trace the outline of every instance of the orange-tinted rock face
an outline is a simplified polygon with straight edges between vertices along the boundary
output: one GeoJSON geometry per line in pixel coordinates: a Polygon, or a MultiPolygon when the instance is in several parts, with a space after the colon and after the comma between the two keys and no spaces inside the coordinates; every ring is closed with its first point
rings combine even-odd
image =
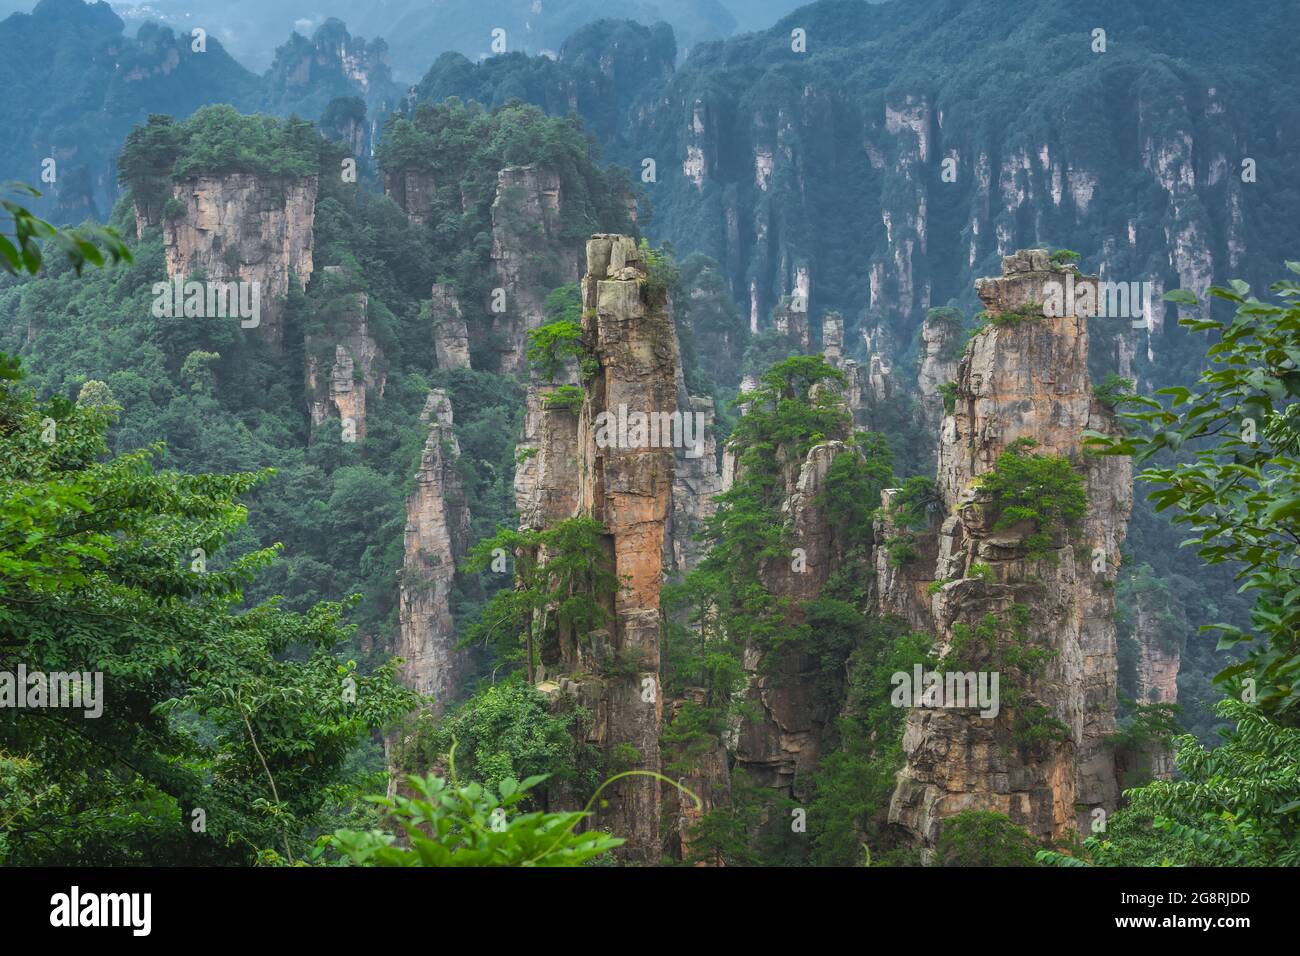
{"type": "MultiPolygon", "coordinates": [[[[522,527],[542,529],[579,514],[600,521],[612,569],[623,585],[609,601],[610,620],[606,628],[578,638],[564,635],[542,663],[549,677],[538,688],[554,696],[557,709],[575,701],[592,715],[585,739],[620,763],[657,771],[661,768],[659,741],[665,708],[683,704],[663,700],[660,682],[661,592],[666,568],[681,573],[698,561],[698,544],[690,537],[711,510],[721,482],[712,434],[713,402],[687,394],[669,302],[655,300],[637,244],[627,236],[597,235],[587,243],[587,271],[581,283],[584,349],[599,368],[581,380],[585,398],[580,408],[548,407],[546,396],[562,385],[579,384],[577,364],[572,362],[556,383],[531,382],[515,481],[516,500],[522,527]],[[636,415],[693,416],[691,431],[619,429],[636,415]]],[[[610,792],[599,822],[629,840],[621,855],[633,862],[656,862],[665,845],[689,852],[678,831],[700,815],[693,803],[684,807],[652,778],[636,776],[610,792]],[[661,835],[661,819],[668,819],[668,832],[661,835]]],[[[728,783],[726,755],[721,743],[687,784],[706,801],[725,799],[728,783]]]]}
{"type": "MultiPolygon", "coordinates": [[[[623,585],[609,603],[610,621],[605,630],[560,642],[559,657],[543,660],[551,678],[540,685],[546,692],[574,699],[593,716],[585,738],[619,762],[656,771],[660,768],[659,741],[664,706],[659,677],[660,603],[665,553],[672,554],[669,526],[674,483],[690,482],[690,476],[677,477],[677,454],[670,441],[641,444],[610,439],[604,416],[633,412],[670,414],[678,411],[679,358],[669,305],[650,303],[645,269],[635,242],[627,236],[594,236],[587,244],[588,271],[582,281],[584,346],[600,368],[584,382],[585,399],[580,410],[546,407],[545,395],[559,386],[533,381],[528,389],[528,405],[515,480],[516,501],[523,527],[542,529],[581,514],[601,522],[612,569],[623,585]]],[[[635,776],[605,794],[609,805],[600,812],[600,823],[629,840],[621,855],[633,862],[656,862],[660,853],[661,787],[656,779],[635,776]]],[[[576,384],[576,370],[570,367],[563,380],[576,384]]],[[[696,479],[708,473],[702,464],[696,479]]]]}
{"type": "MultiPolygon", "coordinates": [[[[1116,668],[1113,585],[1132,501],[1131,468],[1128,459],[1087,455],[1082,448],[1084,431],[1114,432],[1110,411],[1092,399],[1087,363],[1088,319],[1069,314],[988,327],[973,338],[958,369],[956,407],[942,422],[937,483],[947,515],[937,533],[938,549],[932,579],[949,581],[930,598],[929,617],[939,652],[946,656],[957,626],[975,627],[989,613],[1008,621],[1016,604],[1028,609],[1028,641],[1051,654],[1039,676],[1014,676],[1024,697],[1019,708],[1002,707],[996,718],[946,708],[910,711],[903,745],[907,759],[891,804],[890,818],[931,846],[945,817],[972,807],[1000,811],[1041,837],[1059,837],[1087,821],[1092,807],[1112,807],[1118,796],[1113,757],[1105,738],[1114,731],[1116,668]],[[1025,436],[1038,441],[1037,452],[1068,458],[1084,481],[1089,508],[1076,531],[1057,535],[1046,558],[1034,559],[1027,553],[1021,528],[993,530],[976,483],[1011,443],[1025,436]],[[1023,721],[1030,706],[1059,723],[1058,738],[1025,743],[1023,721]]],[[[979,281],[976,288],[991,313],[1045,302],[1045,283],[1063,281],[1065,268],[1052,265],[1044,251],[1034,250],[1006,258],[1003,277],[979,281]]],[[[916,611],[916,586],[901,575],[882,581],[882,607],[916,611]]]]}
{"type": "MultiPolygon", "coordinates": [[[[602,417],[677,412],[678,351],[671,316],[666,304],[649,302],[645,265],[633,240],[624,236],[596,236],[587,245],[587,273],[582,282],[584,343],[601,366],[588,387],[579,425],[580,509],[605,525],[615,573],[623,584],[613,600],[614,619],[611,637],[615,652],[636,671],[630,676],[611,676],[606,682],[609,712],[609,746],[636,749],[643,768],[658,769],[663,700],[659,682],[660,596],[663,579],[663,558],[676,459],[670,443],[644,447],[601,429],[602,417]]],[[[632,858],[657,859],[659,848],[660,783],[651,777],[630,779],[608,814],[628,836],[632,858]]]]}
{"type": "Polygon", "coordinates": [[[283,337],[279,319],[291,280],[304,289],[313,272],[313,225],[318,182],[314,176],[297,179],[268,178],[246,173],[190,176],[172,186],[172,197],[184,205],[184,214],[163,221],[164,248],[169,279],[190,279],[200,272],[209,280],[224,282],[257,282],[260,311],[255,332],[277,347],[283,337]]]}

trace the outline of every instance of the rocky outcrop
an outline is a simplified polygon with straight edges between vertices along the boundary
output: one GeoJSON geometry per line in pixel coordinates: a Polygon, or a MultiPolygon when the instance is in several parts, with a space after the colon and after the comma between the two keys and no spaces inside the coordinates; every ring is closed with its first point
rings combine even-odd
{"type": "Polygon", "coordinates": [[[450,596],[457,563],[469,547],[470,517],[458,468],[459,447],[452,425],[452,407],[444,389],[431,389],[420,420],[429,428],[416,477],[416,487],[407,502],[407,521],[404,540],[405,556],[400,574],[399,631],[394,654],[403,660],[399,674],[404,685],[432,699],[428,705],[436,715],[456,695],[466,663],[464,651],[457,648],[457,638],[451,613],[450,596]]]}
{"type": "MultiPolygon", "coordinates": [[[[1124,583],[1130,613],[1128,622],[1131,626],[1130,638],[1136,646],[1134,699],[1137,705],[1176,704],[1178,700],[1178,682],[1183,636],[1188,628],[1183,609],[1162,582],[1155,580],[1146,566],[1141,566],[1133,580],[1124,583]]],[[[1156,740],[1147,742],[1138,753],[1126,755],[1137,771],[1148,768],[1155,779],[1171,778],[1174,768],[1174,750],[1172,745],[1156,740]]]]}
{"type": "Polygon", "coordinates": [[[1177,685],[1181,654],[1177,636],[1169,636],[1158,611],[1140,598],[1134,610],[1134,634],[1138,643],[1137,677],[1138,703],[1177,703],[1178,691],[1177,685]]]}
{"type": "Polygon", "coordinates": [[[773,310],[772,319],[772,327],[775,332],[789,337],[803,353],[807,353],[811,346],[811,339],[806,298],[786,297],[781,300],[773,310]]]}
{"type": "Polygon", "coordinates": [[[548,397],[559,385],[533,382],[528,386],[522,437],[516,451],[516,467],[513,485],[518,516],[521,528],[541,530],[578,513],[579,455],[578,415],[576,410],[566,406],[548,407],[548,397]]]}
{"type": "MultiPolygon", "coordinates": [[[[378,346],[368,330],[368,295],[363,292],[341,294],[335,304],[330,334],[304,337],[306,380],[310,419],[313,431],[330,417],[339,418],[348,439],[364,440],[367,432],[366,410],[368,392],[382,396],[387,378],[378,346]]],[[[342,274],[339,266],[326,266],[322,271],[328,274],[342,274]]]]}
{"type": "Polygon", "coordinates": [[[690,395],[679,363],[676,374],[677,408],[693,417],[692,446],[673,449],[675,456],[669,527],[663,567],[679,574],[693,569],[703,555],[703,544],[695,538],[704,522],[716,512],[715,496],[722,491],[722,478],[718,461],[715,433],[715,405],[711,397],[690,395]]]}
{"type": "Polygon", "coordinates": [[[305,340],[307,355],[307,391],[313,429],[332,416],[343,423],[344,433],[359,439],[365,438],[365,398],[368,392],[383,394],[386,376],[378,366],[378,347],[370,337],[365,319],[370,297],[364,293],[355,293],[354,306],[348,310],[338,337],[334,342],[333,361],[326,376],[315,353],[319,344],[316,337],[308,336],[305,340]]]}
{"type": "Polygon", "coordinates": [[[338,96],[356,95],[375,107],[385,101],[394,102],[404,90],[392,80],[386,41],[378,38],[372,41],[350,35],[342,21],[331,17],[319,26],[309,39],[295,32],[276,51],[275,59],[263,79],[267,110],[281,115],[295,111],[302,115],[317,116],[324,109],[328,93],[338,96]]]}
{"type": "Polygon", "coordinates": [[[545,297],[558,285],[578,281],[581,246],[562,239],[562,198],[560,176],[553,170],[533,165],[507,167],[499,171],[496,195],[492,205],[492,245],[490,261],[494,287],[485,308],[493,320],[493,330],[500,339],[499,371],[517,374],[525,369],[526,333],[543,322],[545,297]]]}
{"type": "Polygon", "coordinates": [[[431,315],[436,364],[440,369],[470,368],[469,340],[466,324],[454,286],[449,283],[434,283],[431,292],[431,315]]]}
{"type": "Polygon", "coordinates": [[[822,328],[822,351],[828,363],[835,367],[840,367],[844,359],[844,323],[840,314],[832,311],[823,317],[822,328]]]}
{"type": "Polygon", "coordinates": [[[914,630],[920,632],[929,631],[933,626],[929,588],[935,579],[938,556],[938,520],[942,517],[937,508],[930,516],[929,525],[922,529],[901,529],[893,519],[898,489],[886,489],[882,494],[882,502],[874,522],[874,532],[877,546],[874,551],[879,606],[882,614],[899,616],[914,630]],[[891,556],[890,543],[905,538],[915,558],[903,562],[891,556]]]}
{"type": "MultiPolygon", "coordinates": [[[[1002,667],[1003,704],[996,716],[983,717],[975,710],[920,708],[909,711],[904,739],[905,762],[890,806],[890,819],[931,847],[947,817],[972,807],[1000,811],[1041,838],[1061,838],[1087,821],[1093,807],[1113,808],[1118,795],[1113,755],[1106,738],[1114,731],[1116,706],[1116,651],[1113,586],[1132,502],[1131,467],[1127,459],[1086,454],[1083,445],[1084,432],[1115,433],[1111,411],[1093,399],[1087,365],[1088,319],[1078,314],[1042,317],[1046,283],[1064,281],[1069,268],[1052,264],[1042,249],[1005,258],[1002,277],[978,281],[976,290],[990,314],[1023,310],[1020,321],[989,324],[973,338],[958,368],[955,410],[942,424],[937,483],[946,517],[937,531],[938,546],[932,580],[944,582],[931,598],[928,615],[940,659],[954,660],[954,638],[963,635],[962,660],[972,653],[968,635],[991,619],[998,634],[977,661],[983,669],[1002,667]],[[1067,458],[1084,481],[1088,510],[1076,530],[1056,533],[1044,557],[1033,556],[1024,541],[1032,526],[997,529],[978,481],[1013,441],[1034,438],[1037,452],[1067,458]],[[1041,669],[1008,669],[1002,649],[1010,641],[1047,653],[1041,669]],[[1014,706],[1007,705],[1011,688],[1017,696],[1014,706]]],[[[918,599],[913,580],[882,580],[882,608],[914,608],[918,599]]],[[[1076,285],[1097,280],[1075,276],[1076,285]]]]}
{"type": "Polygon", "coordinates": [[[384,191],[407,215],[410,221],[416,225],[422,225],[428,221],[436,193],[436,184],[432,172],[413,168],[405,168],[384,174],[384,191]]]}
{"type": "Polygon", "coordinates": [[[315,176],[289,179],[237,173],[188,176],[172,185],[172,198],[184,206],[183,212],[163,221],[164,251],[169,279],[188,279],[201,272],[209,281],[257,283],[260,311],[256,326],[257,333],[278,346],[282,338],[280,312],[292,281],[304,289],[313,272],[313,226],[318,182],[315,176]]]}

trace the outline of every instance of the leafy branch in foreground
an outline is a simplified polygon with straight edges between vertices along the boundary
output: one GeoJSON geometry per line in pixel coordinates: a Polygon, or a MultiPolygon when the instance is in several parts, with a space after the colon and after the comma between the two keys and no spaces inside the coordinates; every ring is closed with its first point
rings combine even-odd
{"type": "MultiPolygon", "coordinates": [[[[113,262],[133,262],[130,250],[113,229],[89,224],[73,229],[61,229],[36,216],[18,202],[0,196],[0,207],[8,217],[7,228],[0,227],[0,268],[10,275],[35,274],[41,269],[43,257],[39,242],[52,239],[63,250],[78,275],[87,263],[102,267],[105,263],[104,253],[99,249],[101,244],[113,262]]],[[[3,190],[39,198],[42,194],[34,188],[21,183],[4,183],[3,190]]]]}
{"type": "Polygon", "coordinates": [[[374,830],[364,832],[338,831],[334,842],[355,864],[389,866],[577,866],[624,843],[600,830],[574,834],[572,829],[585,817],[585,812],[549,813],[538,811],[508,817],[508,812],[528,796],[528,791],[546,778],[540,774],[520,782],[508,777],[500,782],[498,794],[476,782],[458,786],[436,776],[409,776],[406,781],[418,797],[367,798],[385,808],[388,818],[406,834],[410,846],[397,846],[395,834],[374,830]]]}
{"type": "Polygon", "coordinates": [[[654,771],[632,770],[612,776],[602,784],[581,811],[511,813],[547,775],[536,775],[519,782],[513,778],[502,779],[496,792],[477,783],[456,784],[453,745],[451,757],[452,782],[433,775],[407,777],[407,783],[419,797],[367,798],[385,808],[389,819],[407,835],[410,847],[397,846],[395,834],[378,831],[337,831],[332,842],[356,864],[386,866],[580,866],[622,845],[625,841],[602,831],[573,832],[588,815],[603,789],[621,778],[646,774],[678,788],[702,807],[697,795],[654,771]]]}
{"type": "MultiPolygon", "coordinates": [[[[1108,454],[1133,455],[1137,461],[1149,461],[1161,453],[1183,457],[1169,465],[1167,456],[1138,475],[1155,488],[1149,496],[1158,511],[1176,508],[1174,523],[1189,526],[1194,534],[1186,540],[1206,563],[1238,563],[1243,591],[1255,591],[1256,601],[1251,615],[1254,635],[1227,623],[1207,624],[1201,629],[1220,632],[1219,650],[1261,638],[1246,660],[1221,671],[1215,682],[1247,678],[1261,708],[1294,726],[1300,719],[1300,512],[1300,320],[1300,283],[1290,278],[1271,287],[1283,301],[1282,306],[1255,299],[1244,282],[1234,280],[1229,288],[1212,288],[1212,296],[1237,304],[1232,321],[1220,322],[1206,314],[1179,320],[1185,328],[1219,336],[1207,353],[1211,363],[1192,388],[1176,386],[1156,391],[1166,402],[1138,395],[1124,399],[1125,417],[1146,425],[1145,433],[1119,438],[1088,433],[1089,442],[1108,454]]],[[[1183,289],[1164,296],[1179,305],[1196,306],[1197,299],[1183,289]]],[[[1300,262],[1287,262],[1290,270],[1300,275],[1300,262]]]]}

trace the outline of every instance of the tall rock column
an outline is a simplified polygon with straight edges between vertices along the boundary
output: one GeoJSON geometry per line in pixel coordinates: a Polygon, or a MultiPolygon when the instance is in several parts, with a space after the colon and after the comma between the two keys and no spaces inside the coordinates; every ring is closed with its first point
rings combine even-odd
{"type": "MultiPolygon", "coordinates": [[[[550,403],[549,395],[578,383],[578,365],[572,362],[558,383],[530,382],[514,490],[522,527],[541,530],[573,516],[587,516],[602,524],[602,543],[621,588],[605,599],[609,624],[586,635],[562,635],[556,645],[543,651],[538,689],[551,696],[556,710],[578,704],[590,715],[585,741],[601,749],[610,767],[660,770],[659,740],[664,707],[659,668],[660,600],[665,560],[675,554],[672,532],[674,486],[687,488],[694,479],[708,486],[714,480],[706,462],[693,472],[679,467],[672,430],[637,428],[637,416],[674,416],[684,393],[676,338],[666,290],[655,289],[633,238],[598,234],[587,243],[587,271],[580,285],[583,304],[582,345],[587,358],[582,406],[576,409],[570,402],[550,403]]],[[[595,821],[628,841],[619,854],[630,863],[655,863],[661,855],[661,788],[654,778],[636,775],[605,792],[606,804],[595,821]]]]}
{"type": "Polygon", "coordinates": [[[399,674],[404,684],[421,694],[431,696],[433,712],[438,714],[456,692],[465,664],[464,652],[459,649],[450,607],[450,595],[457,562],[467,552],[470,520],[464,489],[456,464],[460,449],[452,427],[452,407],[444,389],[432,389],[420,418],[429,428],[416,477],[416,488],[408,500],[404,561],[400,579],[399,632],[395,654],[404,660],[399,674]]]}
{"type": "Polygon", "coordinates": [[[436,365],[441,369],[467,368],[471,367],[467,327],[454,286],[448,283],[434,283],[432,287],[430,309],[433,331],[436,365]]]}
{"type": "MultiPolygon", "coordinates": [[[[764,662],[764,649],[750,645],[745,648],[743,662],[750,679],[745,692],[751,716],[741,720],[736,740],[736,764],[750,775],[752,782],[800,799],[808,797],[806,786],[819,760],[824,729],[835,716],[819,692],[820,664],[814,655],[801,651],[785,651],[774,661],[764,662]]],[[[818,597],[836,567],[842,566],[844,550],[835,526],[820,502],[833,461],[841,454],[859,454],[842,436],[814,445],[803,459],[791,460],[785,470],[784,517],[791,530],[791,540],[804,552],[800,571],[785,557],[767,563],[762,582],[772,594],[793,600],[789,613],[792,623],[802,620],[801,602],[818,597]]],[[[779,459],[788,458],[788,449],[776,449],[779,459]]]]}
{"type": "MultiPolygon", "coordinates": [[[[600,429],[598,415],[625,423],[636,413],[653,416],[676,414],[678,350],[665,290],[653,288],[634,240],[627,236],[597,235],[587,243],[587,272],[582,281],[584,345],[599,363],[580,416],[580,509],[603,524],[615,574],[622,584],[612,601],[611,644],[619,666],[605,681],[608,711],[607,750],[635,756],[636,766],[658,770],[663,701],[659,675],[663,557],[670,510],[675,458],[670,436],[637,435],[633,429],[600,429]]],[[[641,776],[625,779],[604,817],[628,842],[628,859],[654,863],[659,853],[660,782],[655,778],[641,776]]]]}
{"type": "MultiPolygon", "coordinates": [[[[1113,755],[1106,740],[1115,728],[1117,670],[1113,586],[1132,502],[1130,460],[1088,454],[1083,445],[1084,432],[1115,433],[1112,412],[1094,399],[1087,368],[1088,320],[1082,307],[1055,318],[1043,315],[1043,305],[1074,270],[1051,263],[1045,250],[1029,250],[1004,258],[1002,277],[978,280],[976,289],[990,314],[1018,313],[1018,321],[992,322],[973,338],[958,368],[955,408],[942,422],[937,484],[946,516],[938,530],[934,580],[944,582],[930,600],[929,617],[941,662],[952,653],[954,636],[979,626],[989,614],[1005,622],[1019,605],[1028,611],[1021,631],[1030,646],[1048,652],[1042,670],[1034,675],[999,675],[1022,686],[1018,707],[1002,706],[996,717],[982,717],[977,709],[916,708],[909,712],[904,739],[906,762],[891,803],[890,819],[932,847],[946,818],[969,808],[1002,811],[1040,838],[1059,838],[1088,824],[1092,808],[1113,807],[1118,795],[1113,755]],[[1011,444],[1022,437],[1036,440],[1035,452],[1067,458],[1085,482],[1087,512],[1075,531],[1056,535],[1045,557],[1031,555],[1023,528],[996,529],[978,480],[1011,444]],[[1025,736],[1026,721],[1034,710],[1059,730],[1037,738],[1025,736]]],[[[891,594],[886,580],[881,597],[883,607],[914,606],[915,594],[891,594]]],[[[1095,284],[1095,278],[1071,275],[1076,291],[1095,284]]]]}
{"type": "Polygon", "coordinates": [[[932,310],[921,329],[922,351],[918,373],[918,383],[923,421],[931,440],[936,439],[945,413],[941,388],[955,379],[958,361],[957,351],[962,330],[959,316],[953,316],[943,310],[932,310]]]}

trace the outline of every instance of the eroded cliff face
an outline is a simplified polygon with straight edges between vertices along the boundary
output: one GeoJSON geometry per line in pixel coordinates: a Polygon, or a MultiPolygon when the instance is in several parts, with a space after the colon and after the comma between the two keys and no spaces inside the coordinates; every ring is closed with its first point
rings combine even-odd
{"type": "Polygon", "coordinates": [[[1177,634],[1169,634],[1161,619],[1161,611],[1139,596],[1134,612],[1134,635],[1138,643],[1137,677],[1138,703],[1176,703],[1178,696],[1177,682],[1181,657],[1177,634]]]}
{"type": "Polygon", "coordinates": [[[549,407],[547,397],[563,384],[576,384],[576,377],[570,376],[567,381],[555,384],[531,382],[526,393],[526,408],[521,439],[516,452],[516,466],[513,486],[520,527],[540,531],[578,513],[579,456],[578,417],[576,410],[566,406],[549,407]]]}
{"type": "Polygon", "coordinates": [[[428,221],[436,193],[436,183],[432,172],[415,169],[404,169],[384,174],[384,192],[406,213],[412,224],[421,225],[428,221]]]}
{"type": "MultiPolygon", "coordinates": [[[[1030,316],[1015,324],[990,324],[973,338],[958,368],[955,410],[943,420],[937,482],[945,516],[933,531],[937,554],[933,570],[882,576],[881,605],[921,624],[927,616],[940,659],[954,660],[954,637],[965,628],[975,631],[990,613],[998,623],[997,648],[1016,639],[1050,654],[1039,672],[1002,672],[1004,703],[996,717],[983,717],[975,710],[919,708],[909,712],[904,739],[906,759],[890,808],[890,819],[931,847],[945,818],[966,809],[996,809],[1041,838],[1060,838],[1087,821],[1093,807],[1113,808],[1118,792],[1113,756],[1105,737],[1114,731],[1116,706],[1116,651],[1113,586],[1132,501],[1129,459],[1091,455],[1083,450],[1084,431],[1115,433],[1113,415],[1092,397],[1087,365],[1088,318],[1069,313],[1057,318],[1030,316]],[[1034,438],[1037,452],[1067,458],[1084,480],[1088,508],[1076,531],[1057,534],[1044,557],[1034,558],[1024,542],[1031,525],[995,530],[988,498],[976,481],[1019,438],[1034,438]],[[943,582],[924,609],[919,588],[927,579],[943,582]],[[1017,707],[1004,704],[1009,681],[1020,695],[1017,707]]],[[[1047,301],[1046,283],[1063,281],[1068,268],[1052,264],[1043,249],[1006,257],[1002,277],[979,280],[976,291],[991,314],[1027,309],[1047,301]]],[[[1007,660],[992,649],[976,663],[992,670],[1007,660]]]]}
{"type": "Polygon", "coordinates": [[[555,171],[535,165],[505,167],[498,174],[497,192],[492,207],[492,245],[490,265],[494,288],[486,309],[493,319],[493,332],[500,337],[499,370],[504,373],[524,372],[526,364],[527,331],[541,324],[545,316],[543,305],[549,292],[561,284],[578,281],[581,245],[561,238],[562,199],[560,177],[555,171]]]}
{"type": "Polygon", "coordinates": [[[690,396],[680,364],[676,371],[677,409],[693,416],[693,445],[675,449],[670,518],[663,567],[681,575],[694,568],[703,555],[703,545],[694,538],[705,521],[716,512],[715,496],[722,491],[722,477],[718,461],[716,439],[716,412],[713,399],[706,396],[690,396]]]}
{"type": "MultiPolygon", "coordinates": [[[[190,279],[200,270],[208,280],[226,282],[258,282],[260,314],[256,332],[277,347],[282,339],[280,316],[291,281],[305,289],[313,271],[313,227],[318,183],[315,176],[292,179],[259,176],[246,173],[189,176],[172,186],[172,197],[184,205],[184,212],[163,222],[164,249],[169,279],[190,279]]],[[[138,210],[137,229],[144,223],[138,210]]]]}
{"type": "Polygon", "coordinates": [[[454,286],[448,283],[434,283],[431,290],[431,314],[436,363],[439,369],[470,368],[469,340],[466,324],[454,286]]]}
{"type": "Polygon", "coordinates": [[[945,412],[941,387],[955,380],[959,358],[959,346],[962,333],[960,322],[940,317],[929,317],[922,326],[921,335],[922,349],[918,374],[918,389],[923,419],[928,435],[937,438],[945,412]]]}
{"type": "MultiPolygon", "coordinates": [[[[438,282],[432,288],[431,309],[439,368],[469,367],[471,345],[480,356],[484,369],[505,374],[526,374],[527,332],[543,323],[545,298],[560,285],[577,282],[582,272],[582,241],[563,236],[564,196],[558,171],[532,164],[500,168],[490,209],[491,247],[487,263],[486,300],[480,303],[461,302],[453,285],[438,282]],[[480,304],[488,322],[466,322],[464,310],[477,317],[480,304]]],[[[429,222],[438,185],[432,172],[410,167],[384,173],[385,192],[405,211],[412,224],[421,225],[429,222]]],[[[475,202],[462,185],[461,206],[468,212],[475,202]]]]}
{"type": "MultiPolygon", "coordinates": [[[[1261,147],[1230,103],[1243,93],[1208,61],[1199,75],[1156,68],[1134,79],[1115,57],[1090,53],[1086,43],[1064,55],[1098,89],[1121,83],[1130,93],[1123,108],[1077,93],[1082,87],[1039,65],[1012,79],[996,78],[970,64],[937,84],[884,83],[862,89],[829,70],[811,70],[797,85],[787,82],[789,28],[728,40],[716,59],[683,64],[613,147],[627,165],[635,158],[622,143],[654,142],[674,157],[656,190],[672,197],[659,205],[657,229],[678,239],[679,250],[703,252],[720,262],[733,296],[748,303],[753,331],[770,328],[774,307],[801,286],[811,289],[811,310],[839,309],[854,326],[871,313],[888,315],[908,331],[919,328],[930,306],[960,297],[979,274],[1016,249],[1064,235],[1107,281],[1151,282],[1157,289],[1146,328],[1117,330],[1097,345],[1119,349],[1113,360],[1122,376],[1164,383],[1171,370],[1158,368],[1160,354],[1182,346],[1180,330],[1158,292],[1181,286],[1202,295],[1209,284],[1238,276],[1259,287],[1272,230],[1261,228],[1270,214],[1252,206],[1244,161],[1261,147]],[[852,239],[816,220],[826,209],[854,225],[852,239]],[[992,128],[985,115],[988,84],[998,85],[1000,107],[992,128]],[[1141,216],[1116,197],[1140,195],[1141,216]],[[844,274],[868,277],[866,282],[843,282],[844,274]],[[1047,103],[1069,103],[1058,116],[1047,103]]],[[[852,60],[880,41],[883,11],[810,11],[802,21],[824,55],[831,49],[852,60]]],[[[1020,29],[1052,31],[1034,15],[1020,29]]],[[[900,352],[881,351],[885,363],[898,364],[900,352]]]]}
{"type": "Polygon", "coordinates": [[[322,109],[323,91],[330,90],[360,96],[373,107],[386,100],[395,101],[403,89],[392,81],[387,45],[383,39],[368,40],[352,36],[341,21],[331,17],[315,30],[310,40],[295,32],[285,44],[277,49],[276,56],[264,79],[268,107],[278,113],[292,112],[295,108],[302,113],[304,103],[322,109]]]}
{"type": "MultiPolygon", "coordinates": [[[[367,432],[366,406],[368,394],[383,396],[387,376],[378,345],[369,333],[368,320],[369,296],[363,292],[341,295],[330,333],[304,338],[306,385],[311,423],[313,431],[331,416],[339,419],[346,440],[364,440],[367,432]]],[[[325,266],[324,273],[343,274],[339,266],[325,266]]]]}
{"type": "Polygon", "coordinates": [[[806,294],[803,298],[793,297],[783,298],[772,312],[772,330],[779,334],[788,336],[804,353],[809,352],[811,343],[806,294]]]}
{"type": "Polygon", "coordinates": [[[457,648],[457,640],[449,599],[457,565],[469,546],[470,517],[457,464],[460,449],[452,426],[454,414],[446,391],[434,388],[429,394],[420,419],[429,428],[416,477],[416,487],[408,500],[404,542],[405,556],[400,574],[399,629],[394,654],[403,659],[399,676],[406,686],[431,698],[430,711],[437,714],[457,695],[466,664],[465,652],[457,648]]]}
{"type": "MultiPolygon", "coordinates": [[[[1162,589],[1141,589],[1131,597],[1131,638],[1137,645],[1135,702],[1140,705],[1161,704],[1176,704],[1178,700],[1178,680],[1181,661],[1181,639],[1187,628],[1186,619],[1170,594],[1162,589]]],[[[1140,771],[1145,762],[1156,779],[1166,779],[1172,776],[1174,768],[1174,747],[1153,740],[1131,759],[1140,771]]]]}

